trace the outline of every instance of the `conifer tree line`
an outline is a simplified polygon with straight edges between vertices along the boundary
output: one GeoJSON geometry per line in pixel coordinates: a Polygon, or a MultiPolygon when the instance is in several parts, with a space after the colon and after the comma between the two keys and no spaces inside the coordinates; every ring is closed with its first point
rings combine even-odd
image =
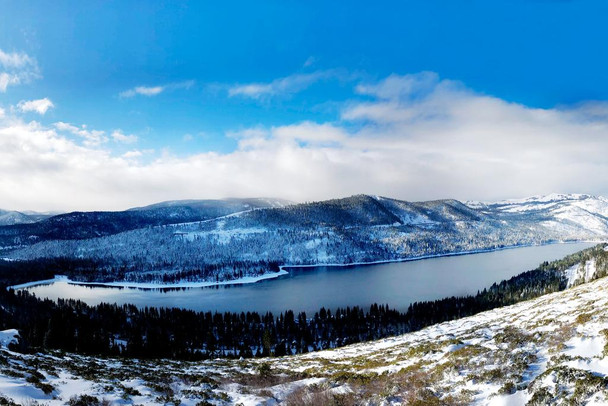
{"type": "Polygon", "coordinates": [[[249,276],[256,276],[280,271],[280,264],[275,261],[253,261],[235,260],[225,261],[220,264],[204,264],[188,269],[148,273],[136,272],[137,265],[109,265],[90,258],[79,258],[57,257],[55,258],[41,258],[23,261],[12,261],[0,260],[0,285],[10,286],[28,282],[52,279],[57,275],[63,275],[74,281],[89,282],[109,282],[117,279],[123,281],[143,283],[151,282],[166,284],[181,282],[217,281],[229,281],[249,276]]]}
{"type": "MultiPolygon", "coordinates": [[[[21,338],[17,349],[24,352],[53,349],[92,355],[113,355],[142,358],[202,359],[209,357],[245,357],[293,354],[341,346],[353,343],[372,340],[418,330],[430,325],[471,315],[565,289],[567,285],[563,270],[595,257],[598,272],[595,277],[605,276],[608,268],[608,255],[603,246],[598,246],[550,263],[546,262],[537,268],[491,286],[475,295],[414,303],[403,313],[385,305],[373,304],[368,310],[358,307],[334,309],[322,308],[312,316],[288,310],[277,315],[270,313],[260,314],[255,312],[227,313],[198,312],[181,309],[138,308],[132,305],[101,304],[93,307],[76,300],[41,300],[23,290],[6,289],[7,281],[18,283],[9,274],[20,264],[12,263],[0,265],[0,279],[4,284],[0,289],[0,329],[18,328],[21,338]]],[[[42,276],[51,266],[47,264],[29,272],[37,272],[42,276]]]]}

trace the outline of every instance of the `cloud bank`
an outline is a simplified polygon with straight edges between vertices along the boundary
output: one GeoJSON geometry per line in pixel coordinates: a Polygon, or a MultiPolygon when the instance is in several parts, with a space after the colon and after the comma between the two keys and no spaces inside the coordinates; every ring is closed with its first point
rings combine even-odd
{"type": "MultiPolygon", "coordinates": [[[[278,127],[259,126],[228,134],[238,140],[238,147],[231,153],[206,152],[180,157],[165,154],[150,160],[142,160],[145,151],[133,150],[118,157],[104,147],[106,135],[59,121],[51,127],[5,115],[0,121],[0,191],[5,208],[49,210],[90,209],[120,209],[163,200],[189,198],[215,198],[231,196],[276,196],[302,202],[361,193],[377,194],[409,200],[446,198],[491,200],[554,192],[580,192],[608,195],[608,160],[604,157],[608,147],[608,102],[588,102],[573,106],[548,109],[532,108],[476,92],[457,82],[441,79],[434,73],[424,72],[412,75],[393,75],[377,82],[359,84],[351,101],[345,105],[338,120],[330,123],[300,122],[278,127]]],[[[118,130],[110,136],[119,141],[127,136],[118,130]]]]}

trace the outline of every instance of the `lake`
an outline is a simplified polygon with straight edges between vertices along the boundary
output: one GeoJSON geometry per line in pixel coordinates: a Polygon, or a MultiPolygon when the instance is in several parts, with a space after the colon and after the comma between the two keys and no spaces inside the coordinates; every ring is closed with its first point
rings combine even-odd
{"type": "Polygon", "coordinates": [[[60,282],[27,288],[37,296],[55,300],[59,298],[74,298],[93,305],[103,302],[123,304],[130,303],[140,307],[178,307],[200,311],[250,311],[278,313],[287,309],[306,312],[312,314],[323,306],[330,309],[357,305],[366,308],[373,303],[386,304],[400,310],[406,310],[409,304],[416,301],[433,300],[456,295],[474,294],[496,282],[535,268],[544,261],[554,260],[594,245],[593,243],[571,243],[516,248],[482,253],[424,259],[404,262],[338,267],[290,268],[288,275],[247,285],[231,285],[215,287],[181,289],[166,291],[158,289],[150,290],[76,285],[60,282]]]}

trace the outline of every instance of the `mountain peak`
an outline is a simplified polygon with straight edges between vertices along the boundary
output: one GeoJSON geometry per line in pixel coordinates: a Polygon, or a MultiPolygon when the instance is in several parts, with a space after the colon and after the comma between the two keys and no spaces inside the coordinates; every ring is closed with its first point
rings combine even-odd
{"type": "Polygon", "coordinates": [[[12,225],[23,224],[29,224],[37,222],[51,216],[51,214],[46,214],[34,212],[27,212],[4,210],[0,209],[0,226],[12,225]]]}

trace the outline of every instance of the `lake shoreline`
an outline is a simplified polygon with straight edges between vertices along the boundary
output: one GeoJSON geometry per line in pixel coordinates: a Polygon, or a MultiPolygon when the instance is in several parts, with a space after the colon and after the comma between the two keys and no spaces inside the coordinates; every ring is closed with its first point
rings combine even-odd
{"type": "Polygon", "coordinates": [[[92,282],[74,281],[63,275],[56,275],[53,279],[34,281],[7,287],[7,289],[20,290],[42,285],[52,284],[56,282],[63,282],[75,285],[115,288],[123,288],[147,290],[182,289],[251,284],[266,280],[275,279],[290,273],[285,269],[326,268],[341,268],[407,262],[437,258],[479,254],[529,247],[562,244],[591,243],[600,243],[604,241],[576,240],[578,241],[558,241],[541,244],[525,244],[493,248],[472,250],[438,254],[432,254],[414,257],[364,262],[358,262],[343,264],[335,263],[325,264],[281,265],[278,272],[266,273],[256,276],[246,277],[225,281],[211,281],[183,282],[168,284],[149,282],[92,282]]]}

